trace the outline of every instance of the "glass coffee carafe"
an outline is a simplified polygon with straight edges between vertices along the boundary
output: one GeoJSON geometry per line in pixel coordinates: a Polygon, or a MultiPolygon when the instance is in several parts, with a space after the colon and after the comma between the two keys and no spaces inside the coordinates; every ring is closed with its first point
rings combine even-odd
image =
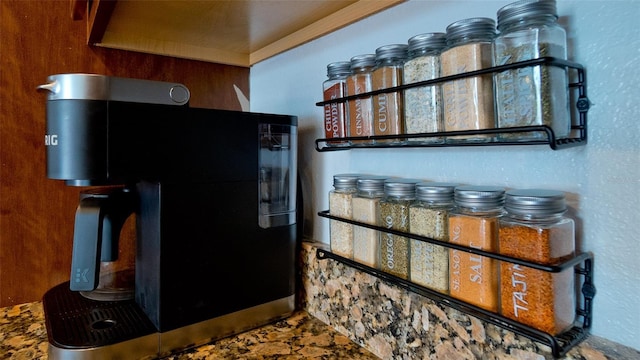
{"type": "Polygon", "coordinates": [[[134,295],[136,234],[135,225],[135,191],[124,187],[107,187],[83,191],[80,195],[80,203],[76,212],[72,266],[71,283],[85,297],[93,300],[104,301],[116,301],[133,299],[134,295]]]}

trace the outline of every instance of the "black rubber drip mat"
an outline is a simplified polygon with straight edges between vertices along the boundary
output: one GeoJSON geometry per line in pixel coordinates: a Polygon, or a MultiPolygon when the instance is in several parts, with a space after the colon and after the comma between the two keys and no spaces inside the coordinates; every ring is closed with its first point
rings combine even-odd
{"type": "Polygon", "coordinates": [[[158,333],[151,322],[133,300],[115,301],[97,301],[85,298],[77,292],[70,291],[68,281],[51,289],[43,296],[43,303],[49,342],[58,348],[75,349],[91,348],[110,345],[155,333],[158,333]]]}

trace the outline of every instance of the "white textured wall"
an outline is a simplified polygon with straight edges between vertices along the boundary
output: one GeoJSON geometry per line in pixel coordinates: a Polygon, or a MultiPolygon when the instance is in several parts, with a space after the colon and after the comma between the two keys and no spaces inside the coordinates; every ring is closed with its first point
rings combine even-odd
{"type": "Polygon", "coordinates": [[[567,191],[578,226],[578,243],[580,250],[595,253],[595,283],[598,291],[594,305],[594,334],[640,349],[640,234],[636,227],[640,221],[640,90],[640,1],[559,1],[558,8],[569,38],[571,59],[585,65],[588,77],[588,96],[593,104],[588,114],[588,145],[554,152],[545,146],[351,150],[345,152],[319,153],[314,150],[314,139],[322,137],[322,108],[314,106],[322,97],[321,84],[325,79],[326,63],[347,59],[354,55],[373,52],[377,46],[407,41],[410,36],[425,32],[443,31],[449,23],[467,17],[485,16],[495,18],[496,11],[511,1],[428,1],[412,0],[256,65],[251,69],[251,111],[296,114],[300,122],[300,172],[305,193],[305,225],[308,238],[328,242],[328,220],[318,217],[316,212],[328,208],[327,192],[331,189],[332,174],[347,172],[361,172],[423,178],[427,180],[499,185],[511,188],[539,187],[567,191]]]}

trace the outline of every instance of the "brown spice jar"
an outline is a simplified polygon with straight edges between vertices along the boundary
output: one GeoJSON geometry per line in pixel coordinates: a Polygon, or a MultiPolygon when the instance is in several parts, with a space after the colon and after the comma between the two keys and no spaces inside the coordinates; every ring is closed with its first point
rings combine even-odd
{"type": "MultiPolygon", "coordinates": [[[[372,90],[381,90],[397,86],[402,85],[403,73],[403,64],[407,55],[407,45],[403,44],[395,44],[379,47],[376,51],[376,67],[373,71],[372,76],[372,90]]],[[[403,110],[403,101],[402,92],[396,91],[374,95],[373,100],[374,135],[398,135],[404,133],[403,110]]],[[[398,142],[403,141],[400,139],[393,139],[389,140],[376,140],[380,142],[398,142]]]]}
{"type": "MultiPolygon", "coordinates": [[[[443,83],[445,131],[453,131],[487,129],[495,127],[493,91],[493,81],[491,75],[482,75],[443,83]]],[[[448,76],[490,67],[491,43],[475,43],[456,47],[445,51],[442,55],[442,76],[448,76]]]]}
{"type": "MultiPolygon", "coordinates": [[[[371,96],[347,101],[348,115],[348,128],[350,137],[361,137],[373,135],[373,101],[371,96]]],[[[348,76],[346,80],[347,92],[348,95],[357,95],[372,91],[372,72],[375,65],[375,54],[365,54],[352,57],[351,64],[352,74],[348,76]]],[[[352,143],[356,145],[360,142],[368,142],[370,141],[360,140],[352,143]]]]}
{"type": "MultiPolygon", "coordinates": [[[[493,86],[493,80],[491,74],[485,74],[447,82],[442,85],[444,116],[444,131],[460,131],[490,129],[495,128],[493,86]]],[[[446,37],[447,47],[441,54],[441,76],[449,76],[492,67],[492,41],[495,34],[495,22],[488,18],[471,18],[454,22],[447,27],[446,37]]],[[[491,135],[483,134],[451,137],[446,140],[453,142],[464,141],[488,141],[491,135]]]]}

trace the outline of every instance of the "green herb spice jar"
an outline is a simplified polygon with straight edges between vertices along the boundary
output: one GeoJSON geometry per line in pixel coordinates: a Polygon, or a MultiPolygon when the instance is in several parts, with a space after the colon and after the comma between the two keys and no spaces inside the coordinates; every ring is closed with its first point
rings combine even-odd
{"type": "MultiPolygon", "coordinates": [[[[557,264],[574,256],[575,250],[575,239],[574,220],[564,216],[566,209],[564,192],[550,190],[524,189],[522,190],[511,190],[506,193],[505,204],[506,216],[500,219],[499,234],[499,253],[505,255],[545,265],[557,264]]],[[[500,267],[501,284],[500,289],[500,313],[504,316],[533,327],[539,330],[555,335],[571,326],[575,318],[575,278],[573,266],[558,273],[553,273],[507,262],[501,262],[500,267]]]]}
{"type": "MultiPolygon", "coordinates": [[[[498,127],[502,128],[543,125],[550,126],[557,138],[567,137],[570,132],[571,123],[570,119],[567,70],[561,67],[538,65],[505,71],[494,75],[498,127]]],[[[496,66],[545,57],[567,58],[565,30],[557,23],[556,0],[523,0],[505,6],[497,12],[499,34],[495,39],[493,45],[493,62],[496,66]]],[[[500,137],[510,140],[538,140],[547,138],[546,132],[530,132],[501,133],[500,137]]]]}
{"type": "MultiPolygon", "coordinates": [[[[445,242],[449,241],[449,215],[454,206],[453,197],[456,184],[432,182],[416,184],[416,200],[410,207],[410,233],[445,242]]],[[[410,239],[410,280],[415,283],[447,294],[449,286],[449,279],[448,275],[449,267],[449,250],[442,246],[418,240],[410,239]]]]}
{"type": "MultiPolygon", "coordinates": [[[[444,125],[445,131],[458,131],[479,130],[495,128],[493,82],[491,74],[477,75],[443,83],[444,115],[444,125]]],[[[441,54],[441,76],[447,76],[492,67],[492,42],[495,36],[495,23],[493,19],[485,18],[470,18],[451,23],[446,30],[446,36],[447,46],[441,54]]],[[[479,142],[491,140],[491,136],[486,134],[450,137],[446,140],[453,142],[479,142]]]]}
{"type": "MultiPolygon", "coordinates": [[[[347,77],[350,73],[350,62],[346,61],[342,61],[327,64],[327,79],[323,83],[323,100],[333,100],[347,96],[347,92],[346,81],[347,77]]],[[[347,136],[347,124],[346,120],[347,112],[346,102],[336,102],[324,105],[324,127],[325,137],[329,139],[339,139],[347,136]]],[[[328,141],[327,146],[347,146],[350,144],[346,141],[328,141]]]]}
{"type": "MultiPolygon", "coordinates": [[[[357,193],[352,197],[353,216],[353,220],[363,223],[373,225],[377,225],[379,217],[379,203],[384,195],[384,182],[389,177],[383,176],[362,176],[357,181],[357,193]]],[[[353,233],[353,259],[358,262],[374,268],[379,268],[378,258],[379,256],[379,231],[361,226],[354,226],[353,233]]]]}
{"type": "MultiPolygon", "coordinates": [[[[415,197],[415,186],[420,180],[402,179],[387,179],[384,184],[385,197],[379,202],[379,218],[378,225],[385,228],[405,232],[409,232],[409,208],[415,197]]],[[[389,233],[381,233],[380,238],[380,245],[379,262],[381,270],[404,279],[408,279],[409,261],[409,238],[389,233]]]]}
{"type": "MultiPolygon", "coordinates": [[[[409,88],[404,91],[404,111],[405,133],[409,134],[443,132],[441,84],[434,85],[409,88]]],[[[445,33],[427,33],[411,37],[408,41],[408,60],[404,63],[403,76],[403,84],[409,84],[427,80],[432,80],[440,77],[440,53],[446,44],[445,33]]],[[[441,142],[443,137],[422,137],[420,138],[406,138],[410,142],[441,142]]]]}
{"type": "MultiPolygon", "coordinates": [[[[339,174],[333,176],[333,183],[334,189],[329,192],[329,212],[331,215],[350,220],[352,219],[352,198],[356,191],[356,183],[360,175],[356,174],[339,174]]],[[[330,243],[331,251],[336,254],[347,258],[352,259],[353,255],[353,225],[348,223],[337,220],[330,220],[330,243]]]]}
{"type": "MultiPolygon", "coordinates": [[[[455,189],[454,197],[455,207],[449,218],[449,225],[450,243],[466,246],[470,248],[492,252],[497,252],[498,240],[498,221],[503,214],[504,194],[504,188],[489,186],[460,186],[455,189]]],[[[498,312],[498,288],[499,284],[498,269],[498,261],[490,258],[455,249],[450,249],[449,256],[449,263],[450,295],[456,298],[489,311],[498,312]]]]}

